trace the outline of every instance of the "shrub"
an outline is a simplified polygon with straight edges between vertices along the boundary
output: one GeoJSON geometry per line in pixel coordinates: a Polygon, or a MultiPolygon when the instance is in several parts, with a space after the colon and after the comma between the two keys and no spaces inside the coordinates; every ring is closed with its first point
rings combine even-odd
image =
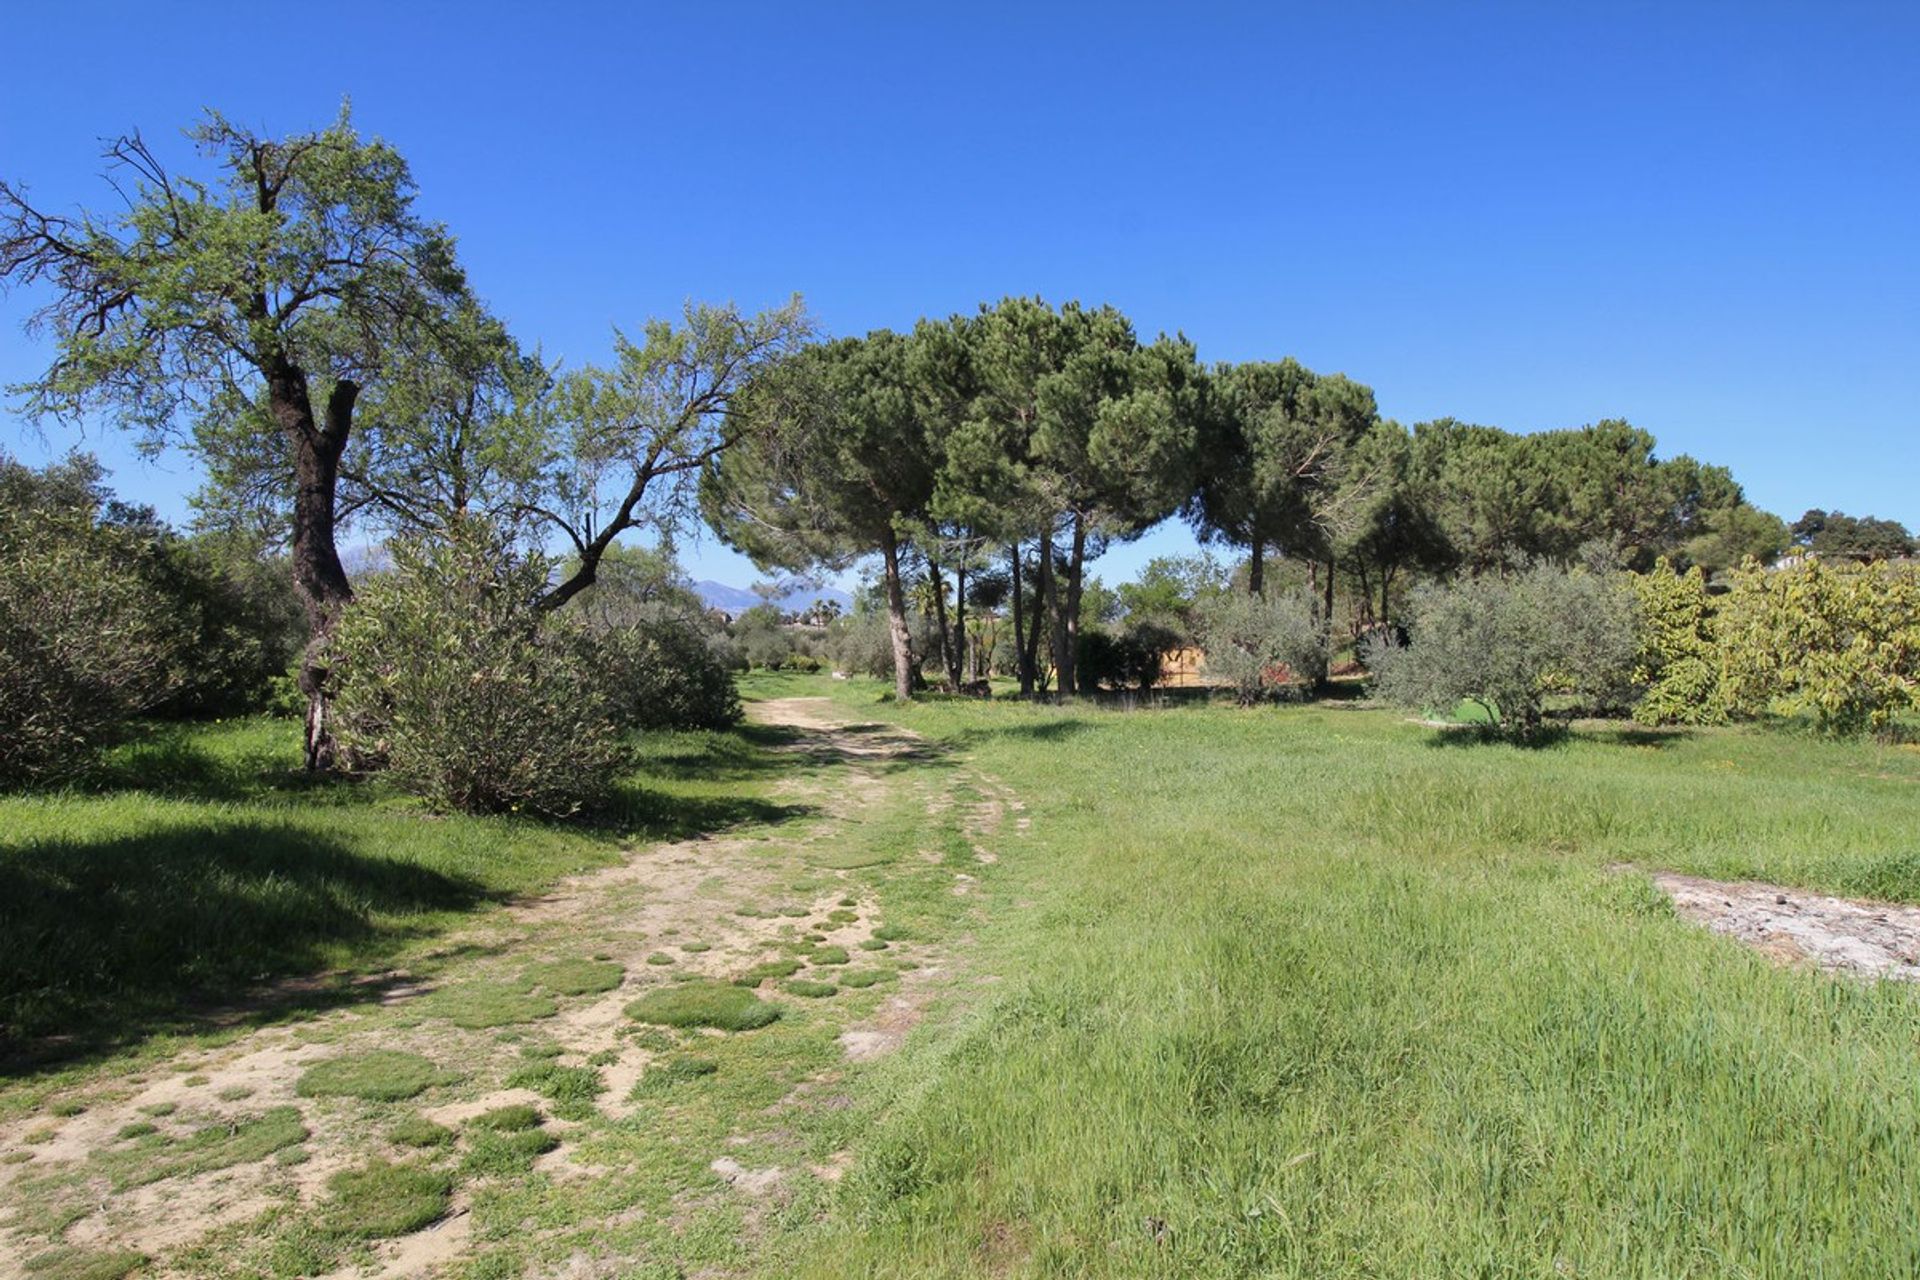
{"type": "Polygon", "coordinates": [[[1767,571],[1751,561],[1736,574],[1719,614],[1722,683],[1729,708],[1742,715],[1760,715],[1771,711],[1810,716],[1824,732],[1887,731],[1898,712],[1920,706],[1920,566],[1909,564],[1829,564],[1816,558],[1789,570],[1767,571]]]}
{"type": "Polygon", "coordinates": [[[1314,679],[1327,668],[1327,639],[1310,594],[1303,590],[1256,595],[1235,591],[1218,593],[1199,605],[1199,622],[1207,672],[1231,683],[1241,704],[1250,705],[1297,681],[1314,679]]]}
{"type": "Polygon", "coordinates": [[[663,614],[598,634],[596,638],[615,714],[624,726],[642,729],[723,729],[740,720],[741,710],[730,663],[695,623],[683,618],[663,614]]]}
{"type": "Polygon", "coordinates": [[[1698,565],[1685,574],[1675,573],[1667,559],[1661,556],[1650,573],[1632,575],[1640,628],[1640,650],[1633,680],[1645,689],[1633,710],[1633,719],[1648,724],[1711,724],[1726,720],[1726,709],[1720,693],[1719,656],[1713,637],[1713,619],[1705,575],[1698,565]]]}
{"type": "Polygon", "coordinates": [[[1386,699],[1412,707],[1450,711],[1464,701],[1482,706],[1494,730],[1531,740],[1543,725],[1547,696],[1568,694],[1590,707],[1624,704],[1640,645],[1633,597],[1620,572],[1537,566],[1509,575],[1486,575],[1428,591],[1417,598],[1409,646],[1376,654],[1377,690],[1386,699]]]}
{"type": "Polygon", "coordinates": [[[1158,681],[1165,655],[1180,644],[1180,636],[1170,628],[1149,620],[1131,622],[1117,634],[1096,630],[1084,631],[1079,638],[1077,676],[1084,687],[1102,687],[1114,690],[1148,690],[1158,681]]]}
{"type": "Polygon", "coordinates": [[[547,582],[547,565],[541,557],[519,557],[483,530],[469,530],[445,541],[394,545],[395,569],[372,580],[344,615],[334,640],[336,711],[342,745],[357,766],[387,768],[399,784],[437,807],[474,811],[532,810],[554,815],[571,814],[608,793],[621,763],[615,721],[591,643],[579,629],[534,607],[547,582]]]}
{"type": "Polygon", "coordinates": [[[187,635],[168,596],[155,584],[151,570],[162,533],[149,515],[112,504],[99,484],[100,468],[89,459],[75,458],[39,473],[0,456],[0,655],[0,782],[45,779],[70,775],[129,718],[156,705],[180,687],[187,635]]]}

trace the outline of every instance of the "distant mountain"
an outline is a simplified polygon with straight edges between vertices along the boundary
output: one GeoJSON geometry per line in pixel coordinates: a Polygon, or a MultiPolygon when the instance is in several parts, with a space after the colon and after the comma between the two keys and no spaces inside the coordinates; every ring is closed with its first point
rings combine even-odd
{"type": "MultiPolygon", "coordinates": [[[[710,607],[737,614],[761,603],[760,597],[750,590],[708,580],[700,580],[692,584],[694,592],[710,607]]],[[[847,592],[831,587],[795,589],[778,598],[775,603],[783,612],[800,612],[817,600],[832,600],[838,602],[844,610],[850,608],[853,599],[847,592]]]]}

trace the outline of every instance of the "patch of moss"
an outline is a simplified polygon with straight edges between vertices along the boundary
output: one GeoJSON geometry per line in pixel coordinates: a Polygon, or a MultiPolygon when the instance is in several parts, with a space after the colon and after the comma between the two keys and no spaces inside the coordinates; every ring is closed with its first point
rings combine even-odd
{"type": "Polygon", "coordinates": [[[838,946],[819,947],[812,955],[812,962],[817,965],[828,966],[846,965],[849,961],[850,957],[846,948],[838,946]]]}
{"type": "Polygon", "coordinates": [[[526,986],[540,988],[552,994],[564,996],[576,996],[601,993],[618,988],[625,976],[624,967],[616,963],[583,959],[564,959],[529,966],[522,975],[522,981],[526,986]]]}
{"type": "Polygon", "coordinates": [[[442,1073],[431,1061],[417,1054],[393,1050],[374,1050],[362,1053],[345,1055],[317,1063],[306,1071],[296,1083],[295,1092],[302,1097],[352,1097],[377,1101],[400,1101],[416,1096],[430,1086],[443,1081],[442,1073]]]}
{"type": "Polygon", "coordinates": [[[322,1209],[322,1224],[331,1233],[351,1239],[377,1239],[406,1235],[423,1228],[445,1215],[452,1190],[451,1176],[417,1163],[398,1163],[376,1160],[359,1169],[342,1171],[329,1180],[330,1201],[322,1209]]]}
{"type": "Polygon", "coordinates": [[[768,979],[778,979],[790,977],[803,967],[800,961],[792,959],[780,959],[761,963],[750,968],[734,980],[735,985],[743,987],[756,987],[768,979]]]}
{"type": "Polygon", "coordinates": [[[453,1130],[417,1114],[402,1118],[388,1132],[389,1140],[398,1145],[419,1149],[435,1148],[447,1145],[453,1140],[453,1130]]]}
{"type": "Polygon", "coordinates": [[[822,998],[831,996],[837,993],[838,989],[834,984],[806,979],[794,978],[780,984],[780,990],[788,994],[806,998],[822,998]]]}
{"type": "Polygon", "coordinates": [[[707,1027],[730,1031],[744,1031],[768,1025],[780,1016],[780,1008],[758,998],[742,987],[708,980],[655,989],[626,1006],[626,1014],[635,1020],[673,1027],[707,1027]]]}
{"type": "Polygon", "coordinates": [[[792,918],[802,918],[811,913],[807,907],[789,905],[780,907],[778,911],[781,916],[792,918]]]}
{"type": "Polygon", "coordinates": [[[878,938],[870,937],[860,940],[857,945],[860,949],[868,951],[880,951],[889,949],[891,945],[888,941],[878,938]]]}
{"type": "Polygon", "coordinates": [[[682,952],[690,954],[700,954],[712,950],[712,944],[702,941],[690,941],[679,945],[682,952]]]}
{"type": "Polygon", "coordinates": [[[838,977],[841,984],[849,988],[862,989],[881,983],[895,980],[895,975],[885,970],[866,969],[846,972],[838,977]]]}
{"type": "Polygon", "coordinates": [[[842,909],[829,912],[826,918],[830,921],[839,924],[856,923],[859,919],[858,914],[851,910],[842,909]]]}
{"type": "Polygon", "coordinates": [[[527,1022],[555,1015],[559,1008],[551,997],[501,983],[472,983],[434,993],[423,1004],[423,1011],[446,1020],[463,1029],[477,1030],[527,1022]]]}
{"type": "Polygon", "coordinates": [[[38,1280],[119,1280],[146,1265],[149,1260],[145,1254],[129,1250],[97,1251],[71,1247],[62,1247],[38,1254],[26,1260],[25,1271],[38,1280]]]}
{"type": "Polygon", "coordinates": [[[852,908],[857,906],[857,900],[851,897],[844,897],[839,900],[837,905],[842,908],[852,908]]]}
{"type": "Polygon", "coordinates": [[[667,966],[676,963],[675,957],[663,952],[655,952],[648,955],[645,962],[650,965],[659,966],[667,966]]]}

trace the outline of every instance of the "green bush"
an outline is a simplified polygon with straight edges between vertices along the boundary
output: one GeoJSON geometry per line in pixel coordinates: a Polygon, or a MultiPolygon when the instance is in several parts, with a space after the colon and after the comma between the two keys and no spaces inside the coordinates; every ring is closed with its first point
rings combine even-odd
{"type": "Polygon", "coordinates": [[[1134,621],[1115,634],[1100,630],[1090,630],[1080,634],[1076,675],[1084,688],[1102,687],[1114,690],[1148,690],[1159,680],[1165,655],[1180,645],[1180,637],[1172,629],[1151,621],[1134,621]]]}
{"type": "Polygon", "coordinates": [[[1376,690],[1383,698],[1415,708],[1450,712],[1463,701],[1480,705],[1495,731],[1531,740],[1544,724],[1546,698],[1560,693],[1589,708],[1625,705],[1640,648],[1635,599],[1621,572],[1537,566],[1509,575],[1488,574],[1427,591],[1417,598],[1409,645],[1376,655],[1376,690]]]}
{"type": "Polygon", "coordinates": [[[73,773],[131,717],[159,704],[182,686],[188,631],[151,571],[164,533],[149,515],[113,504],[99,484],[100,468],[89,459],[76,458],[38,472],[0,456],[0,669],[0,782],[54,779],[73,773]]]}
{"type": "Polygon", "coordinates": [[[715,647],[701,629],[689,619],[663,614],[599,633],[595,636],[615,714],[624,726],[642,729],[723,729],[740,720],[741,708],[728,656],[715,647]]]}
{"type": "Polygon", "coordinates": [[[1327,639],[1311,595],[1303,590],[1255,595],[1240,591],[1220,592],[1197,607],[1207,673],[1231,683],[1241,704],[1247,706],[1305,682],[1317,681],[1328,667],[1327,639]]]}
{"type": "Polygon", "coordinates": [[[1705,575],[1698,565],[1685,574],[1676,573],[1663,556],[1649,573],[1631,575],[1640,623],[1640,651],[1633,679],[1644,691],[1633,709],[1634,720],[1651,725],[1721,723],[1727,717],[1720,689],[1718,651],[1713,638],[1713,616],[1705,575]]]}
{"type": "Polygon", "coordinates": [[[385,768],[403,788],[442,808],[475,811],[531,810],[554,815],[570,814],[606,796],[622,763],[615,720],[593,645],[579,628],[534,606],[549,577],[544,558],[518,556],[481,529],[448,540],[394,545],[394,569],[369,581],[343,617],[333,643],[335,703],[342,745],[358,768],[385,768]]]}
{"type": "Polygon", "coordinates": [[[1798,567],[1771,572],[1750,561],[1736,575],[1718,616],[1722,683],[1729,707],[1738,714],[1754,716],[1775,712],[1809,716],[1824,732],[1886,731],[1899,712],[1920,707],[1920,566],[1909,563],[1831,564],[1814,557],[1798,567]]]}

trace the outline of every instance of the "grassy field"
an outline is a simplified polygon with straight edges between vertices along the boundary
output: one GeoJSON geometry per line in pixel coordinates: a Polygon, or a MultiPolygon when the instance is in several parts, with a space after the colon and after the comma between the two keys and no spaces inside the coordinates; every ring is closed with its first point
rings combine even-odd
{"type": "MultiPolygon", "coordinates": [[[[10,1018],[38,1031],[89,1028],[90,1056],[0,1082],[0,1112],[46,1122],[112,1072],[231,1036],[178,1013],[182,993],[233,986],[253,964],[281,975],[462,965],[435,942],[571,869],[615,864],[620,844],[733,829],[773,872],[752,901],[845,893],[871,934],[893,975],[871,990],[762,987],[786,1014],[769,1028],[681,1042],[705,1056],[617,1115],[574,1108],[572,1182],[462,1131],[463,1155],[429,1158],[432,1174],[472,1179],[473,1239],[449,1273],[507,1277],[595,1256],[609,1273],[855,1276],[1872,1276],[1920,1274],[1913,1208],[1920,1154],[1920,1002],[1907,986],[1858,984],[1784,966],[1677,919],[1643,873],[1659,867],[1920,902],[1920,752],[1739,729],[1668,733],[1592,726],[1541,750],[1491,745],[1362,708],[1109,710],[952,702],[893,707],[872,683],[782,675],[749,681],[751,697],[821,696],[856,738],[884,721],[920,734],[924,747],[877,763],[776,749],[797,739],[769,730],[661,743],[649,753],[622,815],[582,829],[433,818],[375,790],[296,787],[277,772],[285,729],[256,724],[162,733],[118,758],[120,784],[84,794],[0,801],[0,896],[10,1018]],[[843,1063],[835,1038],[900,1004],[912,992],[921,1022],[896,1053],[843,1063]],[[789,1171],[757,1199],[712,1160],[789,1171]],[[809,814],[857,781],[871,793],[857,813],[809,814]],[[177,941],[123,922],[183,912],[177,941]],[[913,955],[938,974],[917,987],[913,955]]],[[[298,1249],[327,1211],[295,1196],[245,1233],[298,1249]]],[[[190,1273],[241,1274],[216,1238],[166,1261],[190,1273]]],[[[843,971],[790,937],[816,988],[843,971]]],[[[412,1104],[357,1104],[396,1125],[412,1104]]],[[[337,1241],[312,1258],[365,1258],[337,1241]]],[[[319,1017],[299,1003],[260,1018],[319,1017]]]]}

